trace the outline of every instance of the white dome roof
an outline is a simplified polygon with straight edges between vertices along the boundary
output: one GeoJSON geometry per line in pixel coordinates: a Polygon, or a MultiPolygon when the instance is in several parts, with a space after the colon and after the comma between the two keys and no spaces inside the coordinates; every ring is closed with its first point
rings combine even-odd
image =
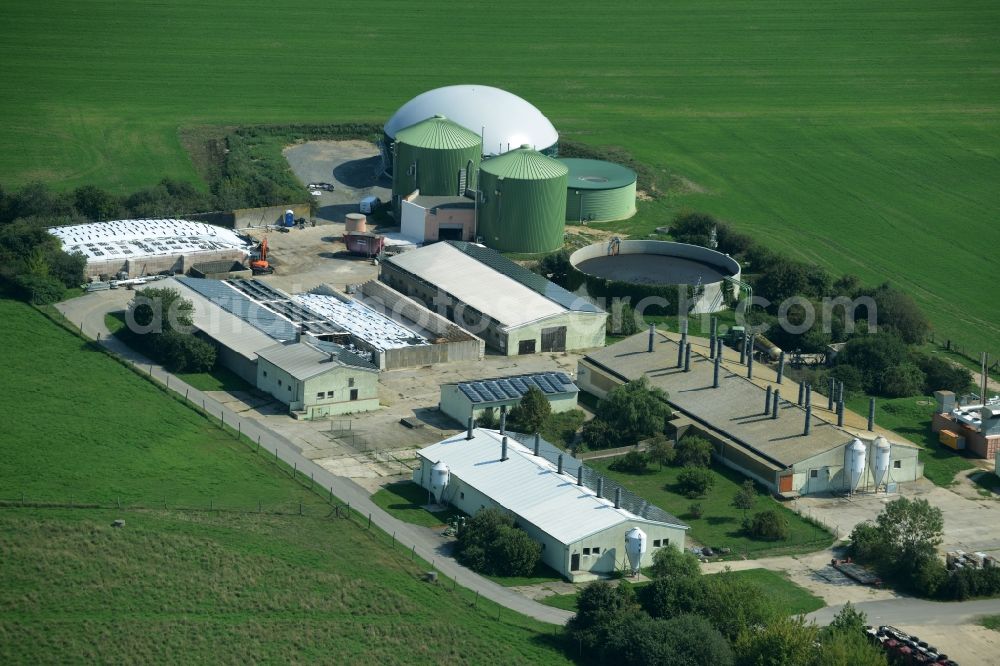
{"type": "Polygon", "coordinates": [[[540,151],[548,148],[558,142],[558,135],[552,124],[537,108],[518,96],[497,88],[478,85],[456,85],[439,88],[420,94],[402,106],[384,126],[385,134],[394,139],[398,131],[421,121],[439,114],[478,134],[482,131],[484,155],[497,155],[527,144],[540,151]]]}

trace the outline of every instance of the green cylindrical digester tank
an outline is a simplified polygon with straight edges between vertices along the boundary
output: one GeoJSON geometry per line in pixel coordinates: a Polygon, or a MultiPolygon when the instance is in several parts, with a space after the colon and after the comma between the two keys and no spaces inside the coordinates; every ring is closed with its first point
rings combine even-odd
{"type": "Polygon", "coordinates": [[[441,116],[434,116],[401,130],[396,134],[394,148],[393,191],[394,199],[407,196],[418,189],[422,195],[435,196],[452,196],[463,195],[467,189],[474,188],[476,175],[482,155],[482,141],[479,135],[441,116]]]}
{"type": "Polygon", "coordinates": [[[634,171],[618,164],[599,160],[575,158],[563,158],[558,160],[569,168],[568,179],[566,221],[572,223],[581,223],[589,221],[608,221],[625,219],[636,213],[636,175],[634,171]]]}
{"type": "Polygon", "coordinates": [[[546,156],[525,145],[520,148],[483,162],[480,169],[479,188],[481,195],[478,217],[478,234],[486,245],[501,252],[543,253],[553,251],[563,246],[568,168],[557,160],[546,156]]]}

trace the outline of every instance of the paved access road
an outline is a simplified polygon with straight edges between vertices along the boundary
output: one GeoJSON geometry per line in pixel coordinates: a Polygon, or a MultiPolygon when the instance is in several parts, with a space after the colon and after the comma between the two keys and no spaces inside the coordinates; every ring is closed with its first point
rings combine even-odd
{"type": "Polygon", "coordinates": [[[348,478],[336,476],[303,456],[298,449],[286,439],[255,421],[241,416],[200,391],[186,384],[149,359],[129,348],[111,335],[104,322],[104,314],[122,309],[133,293],[123,291],[110,296],[105,292],[89,294],[58,305],[59,310],[86,335],[101,342],[108,349],[129,361],[196,405],[201,405],[214,416],[221,416],[228,425],[238,428],[252,440],[259,441],[260,446],[303,473],[312,475],[316,483],[326,488],[332,488],[335,495],[363,515],[371,514],[372,522],[406,547],[415,547],[416,554],[429,562],[434,562],[436,569],[450,579],[511,610],[547,623],[564,625],[574,613],[541,604],[518,593],[482,577],[441,553],[442,540],[427,529],[405,523],[388,514],[370,500],[368,491],[348,478]]]}
{"type": "MultiPolygon", "coordinates": [[[[1000,599],[986,599],[962,602],[936,602],[906,597],[902,598],[860,602],[853,604],[857,610],[862,611],[867,615],[869,624],[874,626],[886,624],[895,626],[918,625],[959,625],[973,623],[978,616],[1000,614],[1000,599]]],[[[842,604],[823,608],[807,615],[807,619],[815,620],[820,625],[828,624],[843,607],[842,604]]]]}

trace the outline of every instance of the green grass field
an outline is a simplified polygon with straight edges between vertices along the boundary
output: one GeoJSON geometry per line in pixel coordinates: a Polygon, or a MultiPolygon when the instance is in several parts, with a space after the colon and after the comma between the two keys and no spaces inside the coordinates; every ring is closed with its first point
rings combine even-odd
{"type": "Polygon", "coordinates": [[[428,501],[428,492],[412,481],[403,481],[390,484],[373,494],[371,498],[374,503],[390,514],[402,521],[427,527],[434,527],[444,525],[453,517],[463,515],[461,511],[451,510],[432,512],[424,508],[428,501]]]}
{"type": "Polygon", "coordinates": [[[989,629],[1000,632],[1000,615],[993,615],[991,616],[984,616],[979,619],[979,624],[989,629]]]}
{"type": "Polygon", "coordinates": [[[357,4],[319,2],[298,6],[231,0],[196,3],[8,0],[0,27],[0,84],[6,92],[0,104],[0,180],[6,188],[38,178],[67,188],[91,182],[124,191],[152,184],[165,176],[196,180],[195,170],[177,135],[184,127],[262,123],[383,121],[412,96],[436,86],[475,81],[508,89],[539,106],[568,140],[624,147],[642,162],[677,176],[671,197],[648,205],[621,229],[645,234],[682,207],[709,211],[800,259],[858,275],[873,284],[890,278],[911,293],[932,317],[939,335],[1000,355],[1000,301],[980,297],[982,277],[998,273],[1000,230],[994,220],[1000,176],[1000,42],[995,38],[1000,6],[987,0],[958,0],[943,5],[903,0],[783,3],[773,0],[749,4],[733,0],[645,2],[622,7],[594,0],[542,6],[521,0],[454,11],[453,4],[436,0],[415,5],[396,0],[357,4]],[[518,25],[498,39],[497,26],[518,25]]]}
{"type": "Polygon", "coordinates": [[[691,528],[688,533],[688,539],[713,548],[730,547],[734,555],[747,553],[754,557],[812,552],[828,547],[834,540],[830,533],[786,508],[764,493],[760,493],[754,511],[770,508],[778,511],[789,521],[790,539],[777,542],[755,540],[744,535],[741,530],[742,512],[729,505],[745,478],[726,468],[713,468],[712,472],[716,479],[715,485],[706,497],[692,500],[672,490],[682,468],[668,466],[659,471],[654,464],[645,474],[639,475],[609,470],[612,459],[587,460],[587,465],[617,481],[636,494],[687,522],[691,528]],[[689,515],[689,506],[696,502],[702,505],[704,515],[696,519],[689,515]]]}
{"type": "Polygon", "coordinates": [[[435,587],[419,580],[429,565],[391,547],[389,536],[358,523],[332,517],[325,498],[292,481],[287,472],[88,343],[21,303],[0,298],[0,330],[11,348],[6,368],[19,385],[0,396],[6,426],[0,445],[0,547],[4,584],[0,588],[0,663],[53,663],[67,660],[99,663],[171,661],[224,663],[318,661],[399,663],[567,663],[552,642],[552,628],[505,611],[481,599],[476,610],[472,594],[445,581],[435,587]],[[87,502],[112,507],[120,499],[123,509],[67,508],[87,502]],[[64,508],[37,508],[30,503],[64,503],[64,508]],[[109,526],[117,517],[127,520],[124,530],[109,526]]]}

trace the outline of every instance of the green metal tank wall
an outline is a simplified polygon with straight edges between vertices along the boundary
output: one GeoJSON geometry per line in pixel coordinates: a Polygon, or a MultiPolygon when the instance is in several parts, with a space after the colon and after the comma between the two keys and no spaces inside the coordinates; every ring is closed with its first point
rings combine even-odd
{"type": "Polygon", "coordinates": [[[502,252],[539,253],[553,251],[563,246],[564,238],[567,177],[568,169],[559,162],[527,147],[523,147],[482,162],[479,179],[482,196],[478,217],[478,234],[487,246],[502,252]]]}
{"type": "Polygon", "coordinates": [[[558,160],[569,168],[567,197],[566,222],[575,223],[590,221],[600,222],[626,219],[636,213],[636,177],[634,172],[626,167],[598,160],[569,158],[558,160]]]}
{"type": "Polygon", "coordinates": [[[459,190],[461,171],[469,169],[466,182],[466,188],[475,188],[475,177],[482,157],[482,143],[479,135],[442,117],[434,117],[399,131],[394,146],[393,195],[403,197],[418,189],[422,195],[435,196],[453,196],[465,194],[459,190]]]}

